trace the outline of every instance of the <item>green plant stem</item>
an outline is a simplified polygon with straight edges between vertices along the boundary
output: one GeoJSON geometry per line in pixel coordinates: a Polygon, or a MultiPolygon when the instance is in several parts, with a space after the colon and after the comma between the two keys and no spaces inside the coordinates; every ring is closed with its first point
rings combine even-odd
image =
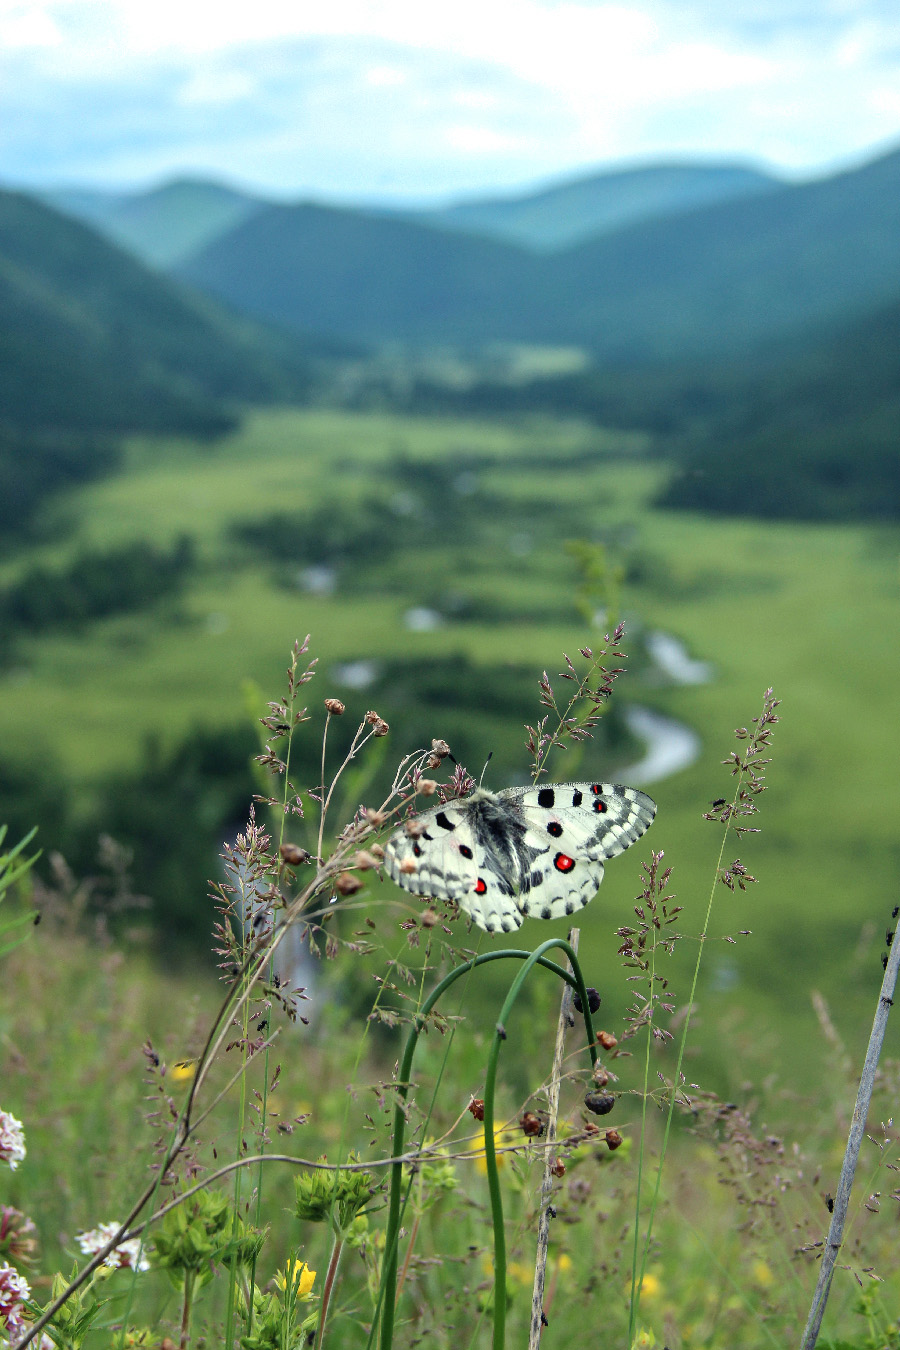
{"type": "Polygon", "coordinates": [[[190,1327],[195,1279],[195,1273],[191,1271],[184,1271],[184,1295],[181,1326],[180,1350],[186,1350],[190,1340],[190,1327]]]}
{"type": "MultiPolygon", "coordinates": [[[[642,1260],[642,1276],[650,1246],[653,1226],[659,1201],[662,1179],[662,1171],[667,1151],[686,1047],[688,1033],[691,1022],[703,953],[708,935],[714,901],[731,822],[724,830],[705,912],[703,928],[699,936],[699,943],[679,1046],[656,1173],[656,1178],[649,1210],[642,1260]]],[[[629,1343],[633,1340],[635,1321],[638,1309],[640,1289],[636,1293],[633,1285],[629,1323],[629,1343]]],[[[736,805],[745,774],[741,771],[734,791],[732,806],[736,805]]]]}
{"type": "MultiPolygon", "coordinates": [[[[554,1183],[554,1160],[552,1146],[556,1139],[560,1088],[567,1030],[570,1024],[572,999],[570,985],[563,988],[547,1102],[546,1146],[540,1192],[540,1203],[529,1343],[529,1350],[538,1350],[544,1324],[545,1302],[544,1295],[550,1224],[550,1204],[554,1183]]],[[[577,953],[581,930],[572,927],[568,934],[568,941],[577,953]]],[[[555,1275],[547,1301],[547,1307],[552,1298],[555,1286],[555,1275]]]]}
{"type": "Polygon", "coordinates": [[[323,1343],[326,1319],[336,1279],[345,1239],[338,1233],[336,1233],[322,1291],[319,1317],[314,1346],[314,1350],[321,1350],[323,1343]]]}
{"type": "MultiPolygon", "coordinates": [[[[655,979],[655,966],[656,944],[654,943],[651,953],[651,962],[648,995],[648,1019],[644,1061],[643,1088],[641,1107],[640,1147],[638,1151],[631,1283],[629,1313],[629,1346],[634,1342],[635,1325],[649,1248],[649,1230],[638,1273],[638,1255],[640,1243],[640,1223],[644,1160],[647,1124],[647,1104],[649,1092],[650,1061],[653,1036],[653,995],[655,979]]],[[[659,1183],[654,1198],[655,1204],[659,1190],[659,1183]]],[[[651,1207],[651,1225],[654,1211],[651,1207]]],[[[661,1179],[658,1172],[658,1184],[661,1179]]]]}
{"type": "MultiPolygon", "coordinates": [[[[480,955],[455,968],[436,986],[416,1015],[408,1036],[398,1074],[392,1141],[392,1154],[396,1161],[392,1164],[389,1205],[380,1295],[383,1300],[381,1350],[392,1350],[397,1295],[399,1234],[403,1172],[402,1154],[405,1136],[406,1116],[405,1106],[409,1088],[413,1059],[419,1035],[436,1003],[455,981],[475,968],[495,960],[516,959],[527,963],[514,982],[501,1011],[500,1024],[511,1008],[527,973],[536,963],[544,966],[578,990],[581,998],[587,1038],[592,1062],[596,1062],[597,1052],[584,981],[574,951],[564,939],[551,939],[532,953],[515,949],[505,949],[480,955]],[[563,949],[572,966],[572,974],[547,958],[543,953],[555,947],[563,949]]],[[[485,1155],[494,1214],[495,1244],[497,1235],[496,1205],[500,1200],[492,1130],[488,1130],[487,1086],[485,1092],[485,1155]]],[[[501,1250],[505,1269],[505,1244],[501,1250]]],[[[501,1038],[495,1034],[495,1045],[501,1038]]],[[[499,1211],[502,1226],[502,1206],[499,1211]]]]}

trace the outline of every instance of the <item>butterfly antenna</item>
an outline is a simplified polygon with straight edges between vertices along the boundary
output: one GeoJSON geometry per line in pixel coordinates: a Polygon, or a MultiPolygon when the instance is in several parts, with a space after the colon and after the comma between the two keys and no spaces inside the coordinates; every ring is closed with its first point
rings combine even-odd
{"type": "Polygon", "coordinates": [[[488,755],[479,780],[479,788],[484,780],[483,779],[493,755],[493,750],[488,755]]]}

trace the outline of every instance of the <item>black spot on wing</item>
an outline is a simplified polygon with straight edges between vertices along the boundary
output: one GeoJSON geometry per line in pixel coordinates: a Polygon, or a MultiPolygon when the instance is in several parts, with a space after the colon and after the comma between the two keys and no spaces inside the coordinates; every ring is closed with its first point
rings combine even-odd
{"type": "Polygon", "coordinates": [[[443,830],[452,831],[456,829],[456,824],[450,820],[444,811],[439,811],[435,817],[435,821],[443,830]]]}

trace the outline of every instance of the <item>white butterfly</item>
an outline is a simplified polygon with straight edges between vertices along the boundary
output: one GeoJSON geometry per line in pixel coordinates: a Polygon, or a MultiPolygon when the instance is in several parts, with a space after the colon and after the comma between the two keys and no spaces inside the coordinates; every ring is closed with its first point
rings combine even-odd
{"type": "Polygon", "coordinates": [[[384,868],[394,883],[418,895],[455,901],[482,929],[491,932],[519,929],[525,916],[552,919],[572,914],[592,900],[604,876],[603,861],[621,853],[647,831],[658,809],[650,797],[634,788],[604,783],[569,783],[509,788],[496,793],[479,788],[467,798],[431,809],[413,818],[391,835],[385,847],[384,868]]]}

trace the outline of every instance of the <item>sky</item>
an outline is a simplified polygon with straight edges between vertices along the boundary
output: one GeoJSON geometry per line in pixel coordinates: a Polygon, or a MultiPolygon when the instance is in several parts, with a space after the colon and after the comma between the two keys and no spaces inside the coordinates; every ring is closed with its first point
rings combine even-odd
{"type": "Polygon", "coordinates": [[[420,0],[108,0],[0,0],[0,182],[22,186],[140,187],[176,176],[212,177],[276,197],[418,203],[515,189],[599,168],[684,158],[752,162],[801,178],[852,165],[900,144],[900,7],[895,0],[467,0],[438,4],[420,0]]]}

